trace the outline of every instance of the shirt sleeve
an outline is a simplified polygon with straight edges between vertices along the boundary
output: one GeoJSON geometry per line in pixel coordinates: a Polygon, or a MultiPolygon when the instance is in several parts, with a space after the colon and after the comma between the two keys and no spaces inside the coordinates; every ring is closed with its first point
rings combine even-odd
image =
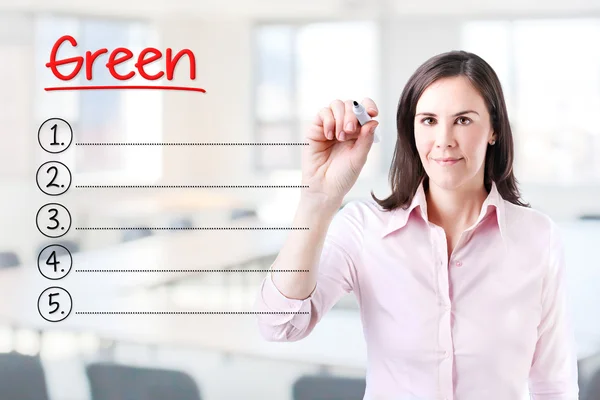
{"type": "MultiPolygon", "coordinates": [[[[315,288],[309,297],[302,300],[289,298],[282,294],[275,285],[270,272],[262,282],[255,302],[254,310],[265,313],[257,315],[259,328],[263,337],[270,341],[294,341],[299,340],[307,336],[324,315],[343,295],[352,291],[356,276],[356,267],[360,261],[360,255],[362,251],[363,226],[360,208],[356,202],[350,202],[337,212],[329,226],[323,246],[318,265],[317,281],[315,288]]],[[[280,269],[285,269],[285,265],[280,265],[280,269]]]]}
{"type": "Polygon", "coordinates": [[[529,387],[532,400],[578,400],[577,363],[574,336],[567,308],[565,260],[563,242],[559,234],[557,225],[553,222],[551,224],[550,241],[545,265],[546,269],[543,280],[542,295],[542,317],[538,329],[538,338],[530,371],[529,387]]]}

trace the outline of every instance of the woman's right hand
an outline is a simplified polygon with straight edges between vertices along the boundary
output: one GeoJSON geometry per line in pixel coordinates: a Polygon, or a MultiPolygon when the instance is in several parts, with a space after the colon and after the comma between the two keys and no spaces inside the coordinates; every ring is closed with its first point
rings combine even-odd
{"type": "MultiPolygon", "coordinates": [[[[372,120],[361,126],[353,112],[353,104],[352,100],[343,101],[339,100],[333,100],[329,107],[324,107],[315,117],[309,129],[306,137],[309,145],[303,147],[302,158],[302,184],[309,187],[302,189],[302,196],[314,197],[326,201],[339,204],[355,183],[367,159],[368,154],[373,142],[375,128],[378,126],[378,121],[372,120]]],[[[361,102],[369,115],[375,118],[378,114],[378,110],[373,100],[366,98],[361,102]]]]}

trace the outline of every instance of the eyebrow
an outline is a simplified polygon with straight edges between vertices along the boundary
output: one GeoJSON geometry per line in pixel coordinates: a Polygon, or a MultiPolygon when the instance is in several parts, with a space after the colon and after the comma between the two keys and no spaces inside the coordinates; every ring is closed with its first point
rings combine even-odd
{"type": "MultiPolygon", "coordinates": [[[[461,115],[470,113],[474,113],[478,115],[479,117],[479,115],[476,111],[470,110],[465,110],[452,115],[455,117],[461,115]]],[[[433,113],[427,112],[422,112],[415,115],[415,117],[421,115],[437,117],[437,115],[433,113]]]]}

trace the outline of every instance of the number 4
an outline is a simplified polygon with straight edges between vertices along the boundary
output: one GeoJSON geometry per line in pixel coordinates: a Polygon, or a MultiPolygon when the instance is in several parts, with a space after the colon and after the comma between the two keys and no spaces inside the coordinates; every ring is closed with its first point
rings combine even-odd
{"type": "Polygon", "coordinates": [[[46,261],[46,265],[53,266],[54,268],[54,272],[57,272],[57,267],[59,263],[61,262],[56,259],[56,253],[57,252],[53,251],[52,252],[46,261]]]}

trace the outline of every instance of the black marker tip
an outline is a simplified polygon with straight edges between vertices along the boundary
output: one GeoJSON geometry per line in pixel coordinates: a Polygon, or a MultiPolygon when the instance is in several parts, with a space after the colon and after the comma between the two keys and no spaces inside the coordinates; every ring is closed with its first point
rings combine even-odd
{"type": "Polygon", "coordinates": [[[353,105],[356,107],[359,105],[357,101],[353,101],[353,105]]]}

